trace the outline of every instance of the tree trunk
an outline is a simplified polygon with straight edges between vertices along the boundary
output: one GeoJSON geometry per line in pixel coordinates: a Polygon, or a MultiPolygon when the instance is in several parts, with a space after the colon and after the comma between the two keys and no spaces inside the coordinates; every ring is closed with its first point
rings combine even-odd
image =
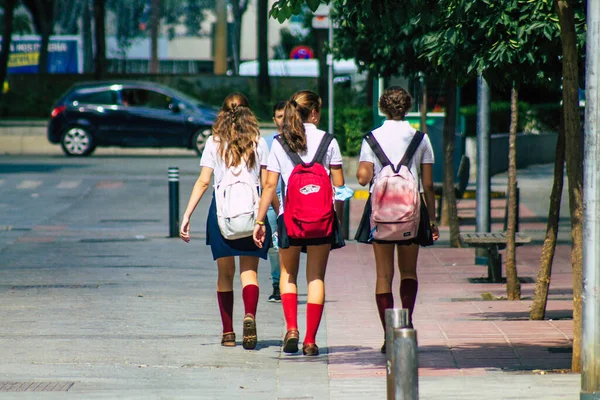
{"type": "Polygon", "coordinates": [[[455,80],[449,80],[445,88],[446,107],[444,123],[443,137],[444,159],[444,170],[443,193],[444,200],[441,224],[450,226],[450,243],[451,247],[461,247],[459,236],[460,232],[457,213],[457,208],[455,191],[453,162],[455,146],[456,118],[456,109],[457,87],[455,80]]]}
{"type": "Polygon", "coordinates": [[[257,16],[258,56],[259,63],[258,86],[258,90],[265,101],[269,101],[271,97],[271,88],[268,69],[268,0],[258,0],[257,16]]]}
{"type": "Polygon", "coordinates": [[[568,179],[572,241],[571,254],[573,294],[573,345],[572,368],[573,372],[581,372],[582,297],[582,264],[583,214],[583,160],[582,133],[580,129],[580,124],[578,90],[578,59],[573,9],[568,0],[556,0],[556,7],[561,29],[563,78],[563,97],[565,126],[566,164],[568,179]]]}
{"type": "Polygon", "coordinates": [[[36,0],[36,5],[39,11],[39,32],[41,40],[38,63],[38,74],[43,75],[48,73],[48,46],[53,29],[52,30],[53,22],[53,11],[48,7],[46,2],[42,0],[36,0]]]}
{"type": "MultiPolygon", "coordinates": [[[[233,71],[233,75],[239,75],[240,56],[241,52],[240,46],[241,40],[241,35],[242,13],[240,7],[239,0],[232,0],[231,3],[232,7],[233,21],[233,25],[232,52],[233,62],[234,66],[233,71]]],[[[260,0],[257,8],[257,12],[260,13],[261,3],[262,0],[260,0]]],[[[259,33],[259,41],[260,39],[260,26],[258,27],[259,33]]],[[[258,20],[260,21],[260,15],[257,16],[258,20]]]]}
{"type": "Polygon", "coordinates": [[[95,79],[100,80],[104,78],[106,74],[106,55],[105,32],[105,0],[94,0],[94,8],[95,38],[96,47],[95,62],[95,79]]]}
{"type": "Polygon", "coordinates": [[[507,285],[507,296],[508,300],[520,300],[521,291],[517,273],[516,260],[516,250],[515,239],[517,220],[516,181],[516,141],[518,118],[518,90],[515,85],[512,89],[511,94],[511,117],[509,139],[508,182],[508,203],[507,230],[506,234],[507,240],[507,244],[505,254],[506,261],[505,265],[507,285]]]}
{"type": "Polygon", "coordinates": [[[150,25],[151,35],[151,47],[150,70],[150,74],[159,74],[158,45],[159,28],[160,20],[160,0],[152,0],[151,7],[151,21],[150,25]]]}
{"type": "MultiPolygon", "coordinates": [[[[544,241],[536,283],[533,303],[531,308],[530,315],[530,320],[543,320],[545,316],[546,307],[549,290],[551,273],[557,238],[559,225],[560,209],[564,178],[565,146],[564,121],[564,116],[561,114],[561,120],[555,155],[554,177],[552,190],[550,197],[550,203],[546,233],[544,241]]],[[[564,114],[564,107],[561,113],[564,114]]]]}
{"type": "MultiPolygon", "coordinates": [[[[14,10],[16,6],[17,0],[5,0],[4,5],[4,9],[2,25],[3,28],[2,33],[2,41],[0,53],[0,99],[2,101],[4,84],[7,76],[8,62],[12,36],[14,10]]],[[[0,101],[0,108],[2,105],[0,101]]]]}
{"type": "Polygon", "coordinates": [[[216,14],[216,27],[213,40],[214,40],[214,54],[213,58],[214,62],[213,70],[215,75],[226,75],[227,71],[227,15],[227,9],[226,0],[216,0],[215,10],[216,14]]]}
{"type": "Polygon", "coordinates": [[[420,125],[420,129],[423,133],[427,133],[427,128],[426,124],[427,116],[427,86],[424,75],[421,78],[422,100],[420,108],[420,117],[421,121],[420,125]]]}
{"type": "Polygon", "coordinates": [[[83,61],[83,73],[90,73],[93,69],[93,52],[91,15],[90,4],[89,0],[84,0],[82,20],[83,61]]]}

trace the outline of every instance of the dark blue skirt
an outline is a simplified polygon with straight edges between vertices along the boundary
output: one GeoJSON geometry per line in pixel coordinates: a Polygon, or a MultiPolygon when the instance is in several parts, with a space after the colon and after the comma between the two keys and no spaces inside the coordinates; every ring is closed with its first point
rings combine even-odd
{"type": "Polygon", "coordinates": [[[272,237],[272,233],[269,224],[265,224],[267,231],[265,241],[262,248],[258,248],[254,242],[252,236],[234,240],[228,240],[223,237],[218,226],[218,220],[216,210],[216,203],[214,195],[209,209],[206,228],[206,244],[210,246],[214,260],[225,257],[238,256],[253,256],[262,258],[266,260],[268,257],[268,250],[271,245],[272,237]]]}

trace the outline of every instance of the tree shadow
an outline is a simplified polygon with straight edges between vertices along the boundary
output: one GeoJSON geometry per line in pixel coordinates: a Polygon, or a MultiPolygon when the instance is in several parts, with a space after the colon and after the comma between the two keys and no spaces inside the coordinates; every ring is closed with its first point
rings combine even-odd
{"type": "MultiPolygon", "coordinates": [[[[521,321],[529,320],[530,311],[507,312],[509,311],[496,311],[492,312],[485,312],[474,314],[473,315],[481,317],[474,320],[492,320],[521,321]]],[[[546,310],[544,320],[573,320],[573,313],[572,309],[565,309],[561,310],[546,310]]]]}
{"type": "MultiPolygon", "coordinates": [[[[518,339],[511,343],[491,343],[467,342],[450,346],[438,345],[428,345],[420,346],[418,350],[418,358],[419,368],[433,370],[451,370],[486,369],[507,371],[560,370],[567,370],[571,367],[572,347],[565,340],[549,341],[538,344],[527,343],[525,339],[520,343],[518,339]]],[[[346,346],[337,346],[329,348],[328,362],[330,366],[345,364],[360,366],[363,371],[375,370],[384,372],[387,360],[386,355],[381,353],[378,348],[346,346]]]]}
{"type": "Polygon", "coordinates": [[[57,171],[57,170],[69,168],[86,168],[90,165],[82,164],[60,164],[30,163],[31,164],[25,163],[22,164],[18,163],[14,163],[8,164],[0,163],[0,173],[7,174],[30,173],[52,173],[57,171]]]}

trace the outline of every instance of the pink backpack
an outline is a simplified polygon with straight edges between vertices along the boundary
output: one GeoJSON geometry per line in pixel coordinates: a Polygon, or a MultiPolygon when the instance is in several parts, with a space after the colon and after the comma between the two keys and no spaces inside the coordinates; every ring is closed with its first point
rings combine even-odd
{"type": "Polygon", "coordinates": [[[370,197],[372,210],[370,221],[373,240],[396,241],[413,239],[417,237],[420,219],[421,198],[417,178],[412,175],[409,166],[414,155],[424,136],[423,132],[417,131],[409,145],[406,152],[397,167],[393,165],[371,132],[366,135],[365,139],[382,165],[382,169],[373,183],[370,197]]]}

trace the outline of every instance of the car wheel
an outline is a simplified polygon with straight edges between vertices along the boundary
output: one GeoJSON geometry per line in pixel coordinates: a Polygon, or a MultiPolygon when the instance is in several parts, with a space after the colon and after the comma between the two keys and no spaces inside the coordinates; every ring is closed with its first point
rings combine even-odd
{"type": "Polygon", "coordinates": [[[203,152],[206,142],[208,138],[212,133],[211,129],[202,129],[204,130],[199,130],[194,136],[192,144],[193,148],[199,156],[201,156],[203,152]]]}
{"type": "Polygon", "coordinates": [[[91,133],[82,127],[71,127],[64,132],[61,139],[61,146],[66,156],[87,156],[91,154],[95,148],[93,137],[91,133]]]}

